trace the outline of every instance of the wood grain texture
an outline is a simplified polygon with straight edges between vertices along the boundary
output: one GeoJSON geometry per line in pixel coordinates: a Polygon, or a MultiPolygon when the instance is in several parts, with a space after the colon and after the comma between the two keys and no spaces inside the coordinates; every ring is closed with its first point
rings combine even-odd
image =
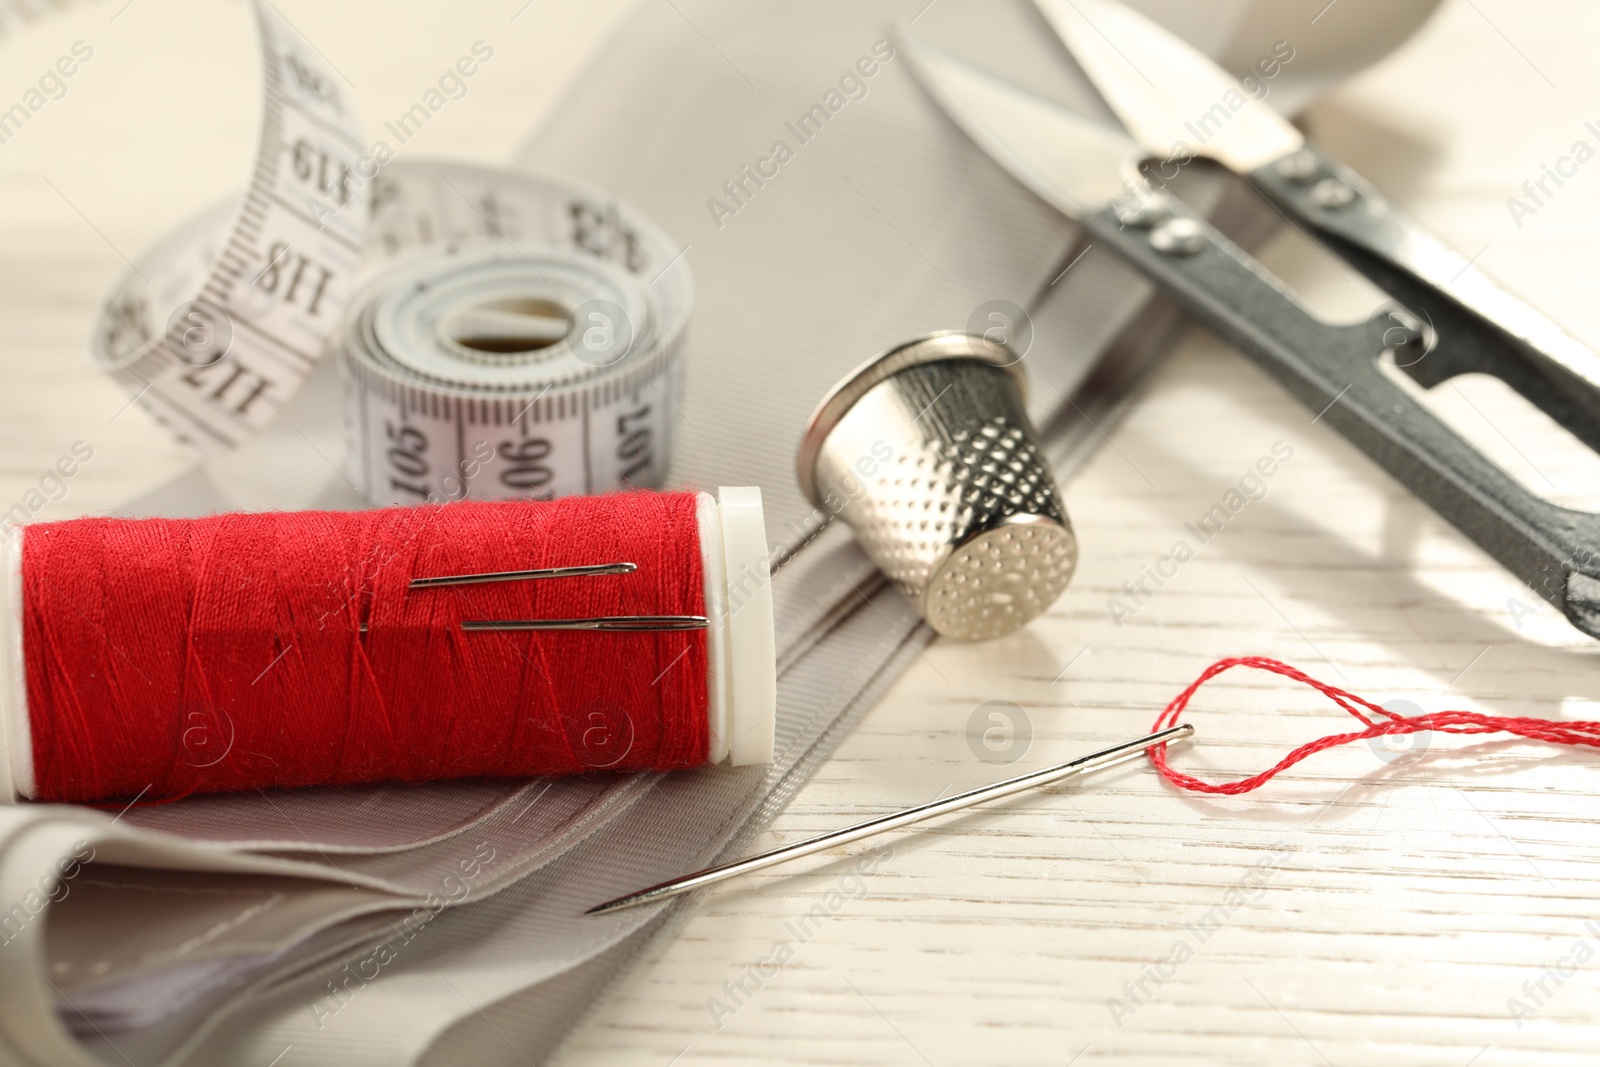
{"type": "MultiPolygon", "coordinates": [[[[995,1064],[1589,1064],[1600,1041],[1600,854],[1591,824],[1596,760],[1524,744],[1437,739],[1414,763],[1360,745],[1319,757],[1255,796],[1217,802],[1174,794],[1141,765],[898,837],[869,874],[855,870],[864,848],[714,892],[670,949],[580,1039],[568,1063],[995,1064]],[[1534,1014],[1513,1020],[1512,997],[1534,1014]]],[[[1563,717],[1600,717],[1597,648],[1236,355],[1197,334],[1149,386],[1147,397],[1066,493],[1084,552],[1078,578],[1050,615],[1014,637],[979,647],[940,642],[900,682],[768,834],[773,845],[1064,758],[1144,729],[1171,695],[1217,656],[1271,654],[1379,700],[1563,717]],[[1277,441],[1294,449],[1266,488],[1119,627],[1105,603],[1161,557],[1277,441]],[[1017,708],[1032,726],[1010,763],[984,762],[982,732],[1017,708]]],[[[0,155],[0,511],[21,500],[76,439],[91,442],[96,455],[38,518],[105,510],[181,470],[188,457],[83,358],[95,303],[132,256],[196,207],[240,184],[253,142],[249,25],[239,4],[138,1],[120,13],[110,0],[69,7],[0,39],[0,102],[9,102],[77,38],[92,42],[97,57],[0,155]]],[[[1505,201],[1588,133],[1600,82],[1591,54],[1600,12],[1586,3],[1453,0],[1412,44],[1311,111],[1318,140],[1579,336],[1600,345],[1600,162],[1585,165],[1518,227],[1505,201]]],[[[371,47],[377,14],[284,0],[281,7],[346,75],[365,114],[396,114],[477,37],[498,49],[482,81],[426,131],[418,153],[504,158],[625,6],[550,2],[388,5],[381,47],[371,47]]],[[[1195,701],[1200,740],[1178,762],[1197,773],[1245,774],[1302,740],[1343,726],[1338,711],[1273,679],[1230,674],[1195,701]]],[[[1504,393],[1467,381],[1434,397],[1470,436],[1541,493],[1600,507],[1597,463],[1504,393]]],[[[1291,231],[1269,249],[1268,263],[1324,312],[1353,318],[1377,296],[1291,231]]],[[[1322,18],[1360,18],[1360,4],[1345,0],[1322,18]]]]}
{"type": "MultiPolygon", "coordinates": [[[[892,839],[893,853],[865,878],[851,875],[862,845],[828,864],[765,874],[709,896],[682,936],[581,1041],[571,1063],[1220,1064],[1575,1064],[1593,1062],[1600,973],[1600,855],[1591,822],[1596,760],[1530,745],[1438,738],[1414,761],[1359,745],[1318,757],[1253,797],[1214,801],[1174,794],[1142,765],[892,839]],[[1536,1013],[1517,1022],[1507,1006],[1513,996],[1536,1013]]],[[[1066,494],[1084,553],[1078,577],[1050,615],[1014,637],[979,647],[940,642],[910,671],[771,830],[774,845],[1080,753],[1147,728],[1164,702],[1216,657],[1274,655],[1377,700],[1547,716],[1594,717],[1600,710],[1600,650],[1238,356],[1196,334],[1066,494]],[[996,699],[1020,706],[1034,729],[1025,756],[1007,767],[981,762],[968,744],[974,710],[996,699]],[[1185,529],[1280,440],[1295,450],[1254,500],[1203,546],[1185,529]],[[1119,628],[1105,604],[1183,537],[1197,553],[1119,628]]],[[[1581,60],[1597,16],[1576,6],[1524,7],[1479,1],[1450,3],[1413,44],[1312,110],[1311,132],[1481,264],[1591,343],[1600,342],[1600,315],[1588,295],[1597,265],[1600,172],[1582,172],[1517,228],[1505,200],[1580,137],[1599,83],[1581,60]]],[[[1191,771],[1232,777],[1263,768],[1296,743],[1347,726],[1343,712],[1277,678],[1231,673],[1201,693],[1191,717],[1202,734],[1178,762],[1191,771]]],[[[1438,410],[1537,491],[1569,504],[1600,507],[1596,461],[1493,383],[1469,381],[1439,389],[1438,410]]],[[[1265,257],[1319,312],[1354,319],[1380,297],[1291,231],[1265,257]]]]}

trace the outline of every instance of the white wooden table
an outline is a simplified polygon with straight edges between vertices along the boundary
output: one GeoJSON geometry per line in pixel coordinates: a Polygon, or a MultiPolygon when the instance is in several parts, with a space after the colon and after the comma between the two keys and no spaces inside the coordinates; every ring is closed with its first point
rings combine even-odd
{"type": "MultiPolygon", "coordinates": [[[[1590,1064],[1600,1043],[1600,836],[1591,827],[1596,760],[1525,745],[1441,738],[1412,762],[1361,745],[1321,756],[1253,797],[1213,802],[1175,794],[1142,765],[900,837],[868,876],[852,876],[852,857],[764,875],[714,893],[677,940],[578,1042],[571,1064],[817,1063],[1038,1064],[1590,1064]]],[[[1559,717],[1600,717],[1597,648],[1236,355],[1198,334],[1186,343],[1066,495],[1084,548],[1078,579],[1049,616],[1012,638],[979,647],[938,643],[897,685],[767,835],[775,844],[1066,757],[1145,729],[1164,702],[1216,657],[1274,655],[1377,700],[1559,717]],[[1255,500],[1120,627],[1106,605],[1279,440],[1294,452],[1255,500]],[[978,758],[968,726],[1008,700],[1031,722],[1032,741],[1012,739],[1005,766],[978,758]]],[[[191,210],[240,184],[254,141],[250,26],[239,3],[89,0],[0,38],[0,104],[9,104],[78,39],[95,54],[0,154],[0,511],[20,502],[45,519],[107,509],[181,471],[188,457],[84,359],[93,307],[131,257],[191,210]],[[56,500],[30,496],[47,470],[80,439],[95,452],[56,500]]],[[[1600,70],[1592,61],[1600,10],[1579,1],[1452,0],[1414,42],[1310,112],[1313,134],[1492,272],[1591,343],[1600,344],[1600,162],[1586,162],[1519,225],[1506,203],[1580,140],[1600,150],[1600,70]]],[[[496,61],[422,133],[429,154],[502,160],[628,5],[557,0],[390,5],[351,11],[286,0],[280,6],[351,80],[366,115],[396,114],[477,38],[493,44],[496,61]]],[[[1261,768],[1298,742],[1348,725],[1337,710],[1276,679],[1227,675],[1195,702],[1202,742],[1180,757],[1185,768],[1233,776],[1261,768]]],[[[1533,488],[1564,502],[1600,507],[1600,463],[1491,382],[1442,387],[1439,408],[1533,488]]],[[[1265,257],[1321,311],[1351,318],[1373,306],[1375,295],[1291,231],[1265,257]]]]}

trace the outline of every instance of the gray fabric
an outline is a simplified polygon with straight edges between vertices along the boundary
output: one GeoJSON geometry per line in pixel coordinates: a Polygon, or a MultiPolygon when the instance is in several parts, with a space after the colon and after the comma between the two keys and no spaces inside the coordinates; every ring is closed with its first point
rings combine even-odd
{"type": "MultiPolygon", "coordinates": [[[[721,0],[692,5],[645,5],[520,156],[527,167],[584,178],[631,200],[688,246],[699,298],[690,332],[687,399],[674,472],[690,485],[755,484],[764,489],[773,544],[802,540],[815,519],[794,486],[793,449],[811,405],[840,375],[881,348],[938,328],[967,328],[984,302],[1004,298],[1033,311],[1031,409],[1067,469],[1088,452],[1144,367],[1164,349],[1178,320],[1152,302],[1150,289],[1105,253],[1090,249],[1056,285],[1051,283],[1082,251],[1073,228],[984,159],[926,100],[899,59],[886,62],[808,145],[796,145],[783,126],[819,101],[902,13],[880,3],[721,0]],[[778,139],[789,140],[796,156],[719,228],[705,202],[778,139]]],[[[812,540],[774,577],[780,660],[778,758],[770,768],[719,768],[627,780],[579,779],[512,788],[452,782],[418,791],[320,791],[179,805],[140,820],[192,838],[236,844],[245,840],[422,892],[466,849],[488,840],[510,860],[460,905],[441,912],[332,1018],[315,1008],[350,961],[364,957],[384,934],[370,919],[346,923],[289,948],[186,1014],[114,1038],[150,1063],[177,1055],[191,1063],[268,1062],[290,1043],[300,1058],[360,1064],[521,1062],[505,1040],[538,1061],[557,1053],[579,1022],[683,921],[693,900],[588,920],[584,906],[742,851],[785,805],[930,637],[926,628],[835,525],[812,540]],[[394,797],[417,812],[401,828],[387,802],[394,797]]],[[[294,432],[271,430],[245,452],[142,503],[150,511],[188,514],[208,507],[333,505],[349,496],[322,456],[337,440],[337,404],[319,375],[290,410],[294,432]],[[245,482],[229,476],[230,463],[253,472],[245,482]]],[[[1025,1],[945,0],[916,28],[1062,103],[1096,107],[1025,1]]],[[[1214,206],[1229,187],[1197,166],[1183,180],[1192,203],[1214,206]]],[[[1223,210],[1217,220],[1231,230],[1246,217],[1223,210]]],[[[93,1043],[97,1055],[121,1062],[107,1043],[93,1043]]]]}

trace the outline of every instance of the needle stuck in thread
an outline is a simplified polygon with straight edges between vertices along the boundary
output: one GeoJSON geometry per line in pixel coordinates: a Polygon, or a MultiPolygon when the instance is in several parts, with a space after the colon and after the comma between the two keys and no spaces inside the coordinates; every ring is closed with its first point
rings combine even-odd
{"type": "MultiPolygon", "coordinates": [[[[707,617],[695,615],[639,615],[635,616],[610,616],[568,619],[466,620],[460,626],[465,632],[575,631],[647,632],[701,630],[708,627],[707,617]]],[[[407,588],[415,590],[516,581],[629,574],[637,571],[637,564],[630,562],[614,563],[426,577],[411,580],[407,588]]],[[[363,622],[358,629],[366,634],[367,626],[363,622]]]]}
{"type": "Polygon", "coordinates": [[[637,564],[630,562],[611,563],[535,569],[415,578],[408,583],[411,590],[429,588],[551,578],[614,575],[632,573],[637,570],[637,564]]]}
{"type": "Polygon", "coordinates": [[[987,800],[998,799],[1119,764],[1136,757],[1151,747],[1188,739],[1194,733],[1190,724],[1180,724],[1073,760],[862,823],[738,861],[702,870],[589,908],[586,914],[604,914],[671,898],[699,888],[817,852],[978,804],[987,800]]]}

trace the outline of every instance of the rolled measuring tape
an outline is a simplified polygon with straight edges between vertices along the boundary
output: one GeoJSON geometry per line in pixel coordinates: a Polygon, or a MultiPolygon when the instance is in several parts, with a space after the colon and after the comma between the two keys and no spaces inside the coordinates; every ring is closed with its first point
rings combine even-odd
{"type": "Polygon", "coordinates": [[[133,265],[104,302],[93,332],[91,353],[164,425],[200,450],[235,447],[273,420],[325,353],[337,352],[344,374],[348,472],[374,505],[518,496],[541,497],[661,485],[666,475],[681,384],[683,339],[692,304],[692,281],[681,250],[646,217],[606,194],[571,182],[449,162],[399,160],[381,139],[363,151],[358,119],[320,55],[304,46],[270,3],[254,3],[263,54],[264,107],[260,148],[244,200],[216,206],[187,222],[133,265]]]}
{"type": "MultiPolygon", "coordinates": [[[[560,183],[474,170],[485,200],[516,210],[518,237],[478,237],[412,252],[377,270],[351,301],[336,345],[341,359],[351,476],[368,498],[378,504],[521,496],[546,497],[661,485],[666,477],[681,386],[683,342],[691,305],[691,278],[668,241],[648,220],[560,183]]],[[[433,165],[406,169],[408,199],[434,182],[453,193],[467,177],[462,168],[433,165]]],[[[413,221],[389,202],[374,219],[374,230],[388,235],[390,213],[413,221]]]]}

